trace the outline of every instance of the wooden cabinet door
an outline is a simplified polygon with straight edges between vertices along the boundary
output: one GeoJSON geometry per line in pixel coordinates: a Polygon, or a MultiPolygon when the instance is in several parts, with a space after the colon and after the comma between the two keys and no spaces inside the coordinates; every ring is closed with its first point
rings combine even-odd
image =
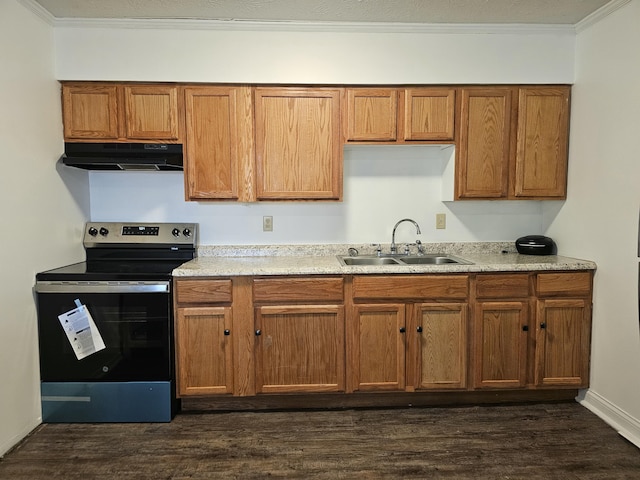
{"type": "Polygon", "coordinates": [[[509,170],[509,162],[511,155],[511,108],[512,88],[466,88],[461,90],[461,109],[456,181],[457,198],[506,198],[508,194],[509,170]]]}
{"type": "Polygon", "coordinates": [[[178,86],[154,85],[124,85],[124,105],[125,137],[129,139],[176,141],[180,140],[178,98],[178,86]]]}
{"type": "Polygon", "coordinates": [[[256,156],[257,198],[261,200],[278,199],[342,199],[342,157],[343,145],[340,122],[341,88],[255,88],[256,156]]]}
{"type": "Polygon", "coordinates": [[[237,86],[221,87],[189,86],[184,88],[186,118],[185,177],[187,198],[192,200],[211,199],[224,199],[246,201],[253,201],[253,156],[252,143],[253,127],[250,88],[237,86]]]}
{"type": "Polygon", "coordinates": [[[65,140],[114,140],[118,138],[118,94],[116,85],[94,84],[63,84],[62,89],[63,119],[65,140]]]}
{"type": "Polygon", "coordinates": [[[336,392],[345,390],[344,357],[344,307],[337,305],[296,305],[294,306],[264,306],[256,308],[255,326],[256,330],[256,392],[261,393],[312,392],[336,392]]]}
{"type": "Polygon", "coordinates": [[[409,333],[413,335],[417,334],[417,359],[412,355],[409,361],[414,363],[415,367],[414,384],[416,389],[459,389],[466,388],[467,384],[468,342],[468,321],[467,317],[468,305],[464,303],[424,303],[413,305],[414,312],[413,316],[415,324],[409,333]]]}
{"type": "Polygon", "coordinates": [[[517,302],[505,301],[503,302],[479,302],[475,304],[474,329],[475,355],[474,384],[475,388],[516,388],[524,386],[527,380],[526,362],[527,358],[528,320],[528,301],[517,302]]]}
{"type": "Polygon", "coordinates": [[[233,390],[232,344],[230,340],[231,333],[231,307],[190,307],[177,309],[176,328],[177,387],[179,396],[200,395],[230,394],[233,390]]]}
{"type": "Polygon", "coordinates": [[[547,299],[538,301],[537,313],[535,371],[536,386],[573,386],[582,388],[588,386],[589,379],[590,331],[590,305],[586,299],[547,299]]]}
{"type": "Polygon", "coordinates": [[[453,140],[454,136],[455,98],[455,89],[451,88],[413,88],[404,90],[404,140],[424,141],[433,140],[453,140]]]}
{"type": "Polygon", "coordinates": [[[347,90],[347,108],[346,117],[347,130],[346,141],[395,141],[397,137],[397,101],[398,93],[397,89],[381,88],[356,88],[347,90]]]}
{"type": "Polygon", "coordinates": [[[348,349],[349,353],[349,391],[372,391],[405,390],[405,329],[405,304],[381,304],[379,305],[355,305],[349,325],[350,332],[348,349]]]}
{"type": "Polygon", "coordinates": [[[514,197],[530,197],[565,198],[566,194],[570,87],[535,87],[519,89],[517,148],[514,177],[514,197]]]}

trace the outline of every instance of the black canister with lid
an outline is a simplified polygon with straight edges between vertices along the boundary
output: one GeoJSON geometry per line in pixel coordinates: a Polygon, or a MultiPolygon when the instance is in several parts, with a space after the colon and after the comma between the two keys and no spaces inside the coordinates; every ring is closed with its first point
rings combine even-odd
{"type": "Polygon", "coordinates": [[[518,238],[516,241],[516,249],[520,254],[535,255],[555,255],[557,252],[557,247],[554,241],[549,237],[538,235],[528,235],[518,238]]]}

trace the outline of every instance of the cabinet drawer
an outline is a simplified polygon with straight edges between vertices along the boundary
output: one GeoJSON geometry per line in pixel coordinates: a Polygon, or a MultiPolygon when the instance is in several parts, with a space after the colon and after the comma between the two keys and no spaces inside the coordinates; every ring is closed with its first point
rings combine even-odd
{"type": "Polygon", "coordinates": [[[232,300],[232,281],[229,279],[218,279],[214,280],[208,279],[196,279],[192,280],[178,280],[176,283],[176,299],[178,304],[199,304],[222,303],[230,303],[232,300]]]}
{"type": "Polygon", "coordinates": [[[537,275],[536,289],[538,296],[586,296],[591,294],[591,272],[576,272],[564,273],[545,273],[537,275]]]}
{"type": "Polygon", "coordinates": [[[489,275],[478,275],[476,283],[476,294],[477,298],[512,298],[527,297],[529,293],[529,274],[491,274],[489,275]]]}
{"type": "Polygon", "coordinates": [[[255,302],[310,301],[331,302],[343,302],[343,278],[320,278],[310,277],[308,278],[271,278],[255,279],[253,283],[253,296],[255,302]]]}
{"type": "Polygon", "coordinates": [[[353,296],[355,300],[377,299],[466,299],[468,295],[468,275],[417,275],[415,276],[356,276],[353,280],[353,296]]]}

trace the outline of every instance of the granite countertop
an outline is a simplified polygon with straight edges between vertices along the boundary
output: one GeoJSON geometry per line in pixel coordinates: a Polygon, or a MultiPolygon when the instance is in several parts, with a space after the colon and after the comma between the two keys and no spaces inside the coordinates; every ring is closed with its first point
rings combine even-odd
{"type": "MultiPolygon", "coordinates": [[[[516,252],[512,242],[475,242],[473,243],[449,243],[425,244],[426,253],[442,253],[457,256],[472,264],[345,266],[341,264],[335,255],[346,255],[349,247],[357,248],[361,255],[375,254],[375,248],[370,245],[288,245],[266,246],[199,246],[197,258],[182,265],[173,271],[175,277],[240,276],[275,275],[325,275],[372,274],[451,273],[535,271],[580,270],[596,270],[596,264],[591,261],[556,255],[543,256],[521,255],[516,252]]],[[[389,252],[389,247],[383,245],[383,252],[389,252]]]]}

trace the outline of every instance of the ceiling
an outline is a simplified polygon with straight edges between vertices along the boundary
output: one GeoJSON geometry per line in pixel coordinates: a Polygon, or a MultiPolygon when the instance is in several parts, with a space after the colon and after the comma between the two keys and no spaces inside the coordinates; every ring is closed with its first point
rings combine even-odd
{"type": "Polygon", "coordinates": [[[31,0],[41,6],[56,19],[190,19],[232,21],[284,22],[398,23],[425,24],[544,24],[575,25],[605,5],[617,0],[106,0],[31,0]]]}

